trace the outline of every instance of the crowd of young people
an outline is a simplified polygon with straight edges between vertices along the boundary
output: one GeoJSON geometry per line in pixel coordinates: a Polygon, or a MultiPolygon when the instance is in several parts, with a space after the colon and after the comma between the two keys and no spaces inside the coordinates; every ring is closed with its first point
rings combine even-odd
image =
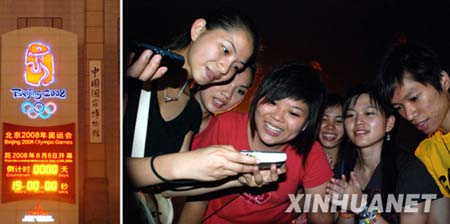
{"type": "Polygon", "coordinates": [[[191,196],[178,219],[179,223],[399,223],[450,223],[450,133],[450,97],[449,92],[450,78],[444,65],[433,51],[423,46],[408,43],[396,44],[386,54],[377,77],[371,85],[352,88],[345,97],[327,93],[316,69],[305,63],[292,62],[276,65],[264,76],[255,93],[248,113],[229,112],[243,100],[255,77],[259,37],[250,19],[233,9],[222,9],[194,21],[189,31],[182,38],[164,47],[186,58],[182,69],[174,69],[169,66],[160,66],[162,56],[148,49],[139,55],[131,54],[125,73],[126,86],[124,122],[124,200],[127,205],[123,220],[135,223],[151,223],[160,219],[159,214],[145,212],[141,207],[143,194],[153,195],[160,193],[165,197],[191,196]],[[430,136],[421,142],[417,149],[404,149],[396,138],[396,120],[402,117],[430,136]],[[259,150],[287,153],[286,163],[280,167],[273,165],[268,169],[261,169],[256,158],[239,154],[240,150],[259,150]],[[299,220],[288,211],[296,202],[301,209],[314,208],[320,201],[329,206],[310,209],[299,220]],[[313,195],[312,200],[295,200],[299,188],[304,195],[313,195]],[[415,201],[402,200],[409,195],[428,195],[415,201]],[[396,209],[386,210],[393,198],[400,204],[396,209]],[[142,103],[147,118],[142,121],[142,103]]]}

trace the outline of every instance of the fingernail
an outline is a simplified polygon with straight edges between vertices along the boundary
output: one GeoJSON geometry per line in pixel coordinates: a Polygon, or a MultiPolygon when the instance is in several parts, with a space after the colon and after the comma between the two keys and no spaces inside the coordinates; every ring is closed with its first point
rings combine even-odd
{"type": "Polygon", "coordinates": [[[162,68],[161,66],[161,71],[164,73],[166,73],[168,69],[167,67],[163,66],[162,68]]]}
{"type": "Polygon", "coordinates": [[[156,56],[156,62],[161,63],[162,57],[160,54],[157,58],[156,56]]]}
{"type": "Polygon", "coordinates": [[[148,51],[144,51],[144,57],[147,61],[148,60],[150,59],[150,55],[152,54],[150,50],[146,50],[148,51]]]}

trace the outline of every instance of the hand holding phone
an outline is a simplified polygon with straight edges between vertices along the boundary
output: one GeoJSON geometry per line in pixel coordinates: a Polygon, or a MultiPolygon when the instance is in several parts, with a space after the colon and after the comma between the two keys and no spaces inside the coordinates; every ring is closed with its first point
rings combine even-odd
{"type": "Polygon", "coordinates": [[[264,151],[262,150],[242,150],[244,151],[240,151],[240,153],[245,155],[250,156],[257,158],[260,162],[261,163],[257,166],[261,169],[270,169],[271,164],[275,164],[277,168],[281,167],[285,162],[287,158],[287,156],[285,152],[264,151]]]}
{"type": "Polygon", "coordinates": [[[170,51],[150,44],[137,42],[133,42],[133,51],[136,53],[134,61],[135,60],[141,55],[144,50],[148,49],[152,50],[153,54],[158,54],[162,56],[161,63],[160,61],[160,66],[164,66],[168,68],[170,71],[177,70],[181,69],[184,64],[185,60],[183,56],[180,55],[170,51]]]}

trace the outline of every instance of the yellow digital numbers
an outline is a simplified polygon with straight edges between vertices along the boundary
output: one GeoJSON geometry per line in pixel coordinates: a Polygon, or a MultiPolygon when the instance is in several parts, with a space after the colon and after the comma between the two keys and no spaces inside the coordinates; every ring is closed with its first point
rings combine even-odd
{"type": "Polygon", "coordinates": [[[16,193],[22,192],[22,181],[20,180],[14,180],[12,183],[12,190],[16,193]]]}
{"type": "Polygon", "coordinates": [[[38,192],[40,187],[40,182],[37,180],[28,180],[26,183],[26,190],[30,192],[38,192]]]}
{"type": "Polygon", "coordinates": [[[32,171],[33,175],[57,175],[58,173],[58,168],[59,168],[57,164],[35,164],[33,165],[33,169],[32,171]]]}
{"type": "Polygon", "coordinates": [[[33,193],[44,192],[57,192],[58,190],[58,181],[54,180],[48,180],[44,181],[44,185],[42,186],[41,187],[41,182],[38,180],[27,180],[25,185],[24,186],[22,180],[14,180],[12,183],[11,188],[14,193],[25,193],[29,192],[33,193]]]}
{"type": "Polygon", "coordinates": [[[58,187],[57,181],[45,181],[44,184],[44,191],[47,192],[56,192],[58,187]]]}

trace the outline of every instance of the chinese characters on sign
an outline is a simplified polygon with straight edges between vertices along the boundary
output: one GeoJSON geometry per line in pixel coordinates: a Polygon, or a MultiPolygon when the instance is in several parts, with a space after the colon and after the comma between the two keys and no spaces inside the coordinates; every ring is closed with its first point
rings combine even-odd
{"type": "Polygon", "coordinates": [[[42,26],[33,26],[22,29],[12,30],[1,34],[0,62],[1,66],[0,87],[0,158],[1,176],[0,203],[4,211],[0,223],[25,223],[29,222],[62,223],[79,223],[80,211],[79,200],[83,187],[77,183],[80,177],[78,165],[79,159],[78,147],[79,142],[88,143],[88,128],[79,129],[79,119],[83,118],[81,127],[85,127],[88,121],[87,94],[85,94],[88,78],[84,78],[85,85],[79,86],[80,76],[79,70],[80,64],[79,41],[79,35],[65,30],[42,26]],[[79,141],[79,132],[86,137],[84,141],[79,141]],[[84,106],[80,108],[79,102],[84,102],[84,106]],[[84,95],[84,101],[79,100],[84,95]]]}
{"type": "Polygon", "coordinates": [[[34,198],[51,199],[75,203],[75,138],[74,134],[75,128],[75,124],[45,127],[34,127],[22,126],[4,123],[3,128],[3,173],[2,202],[4,202],[34,198]]]}
{"type": "Polygon", "coordinates": [[[102,143],[102,112],[101,114],[102,106],[102,97],[101,74],[101,61],[97,60],[90,60],[89,63],[89,105],[90,111],[89,109],[90,126],[89,124],[90,130],[90,143],[102,143]]]}

